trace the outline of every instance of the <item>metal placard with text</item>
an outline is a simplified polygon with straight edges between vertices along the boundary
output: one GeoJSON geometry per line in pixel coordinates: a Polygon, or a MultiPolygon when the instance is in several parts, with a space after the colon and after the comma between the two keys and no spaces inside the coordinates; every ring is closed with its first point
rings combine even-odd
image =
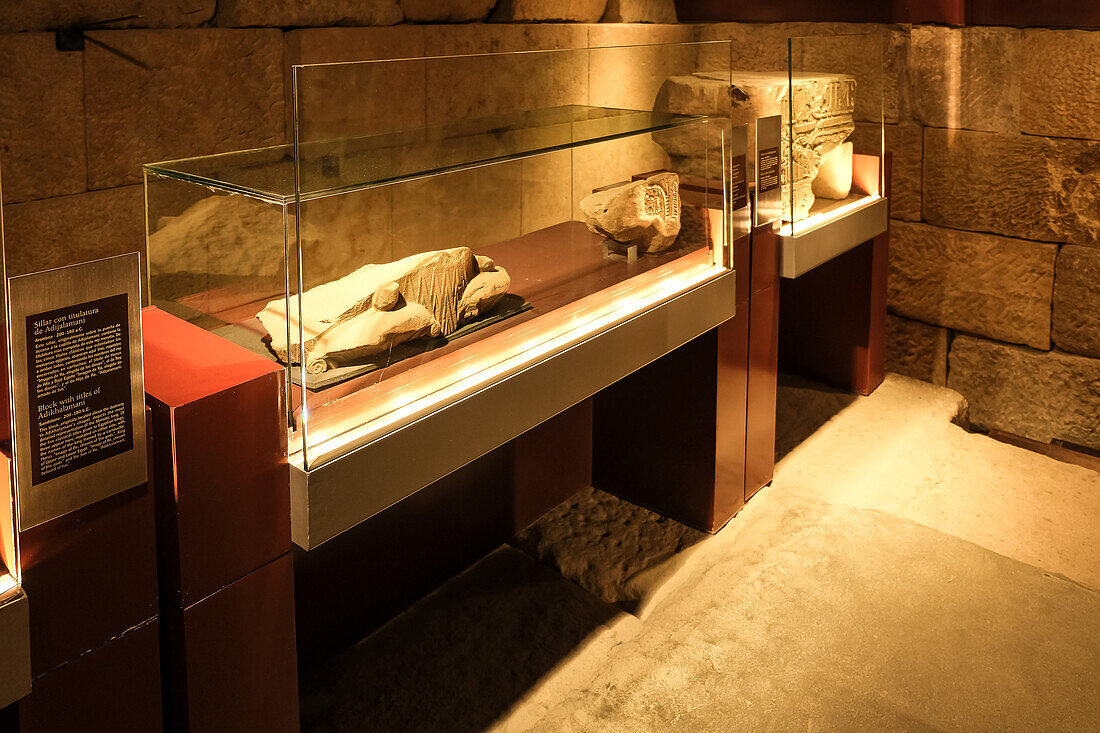
{"type": "Polygon", "coordinates": [[[781,156],[781,117],[777,115],[758,119],[756,123],[756,227],[781,219],[783,213],[781,156]]]}
{"type": "Polygon", "coordinates": [[[8,279],[8,337],[10,346],[17,490],[20,529],[25,530],[146,482],[147,475],[141,333],[141,308],[139,255],[133,253],[8,279]]]}

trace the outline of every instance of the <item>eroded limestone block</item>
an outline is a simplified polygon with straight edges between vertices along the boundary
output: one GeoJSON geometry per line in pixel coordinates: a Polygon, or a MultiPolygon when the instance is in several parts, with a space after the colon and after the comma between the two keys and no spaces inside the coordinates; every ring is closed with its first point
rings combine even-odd
{"type": "Polygon", "coordinates": [[[608,23],[654,23],[673,24],[678,22],[675,6],[673,0],[608,0],[601,22],[608,23]]]}
{"type": "MultiPolygon", "coordinates": [[[[209,196],[193,204],[176,216],[161,216],[156,223],[156,231],[149,236],[149,266],[152,277],[197,273],[239,277],[278,277],[283,273],[284,224],[281,209],[244,196],[209,196]]],[[[303,240],[313,240],[317,233],[304,222],[303,240]]]]}
{"type": "Polygon", "coordinates": [[[984,231],[1038,241],[1088,245],[1100,241],[1100,142],[1088,140],[1054,139],[1028,135],[1003,135],[965,130],[947,130],[925,127],[922,190],[924,218],[931,223],[953,228],[984,231]]]}
{"type": "Polygon", "coordinates": [[[271,348],[284,363],[303,363],[308,373],[317,374],[339,364],[370,356],[420,336],[448,336],[463,324],[492,309],[506,293],[511,281],[506,271],[487,257],[475,257],[468,247],[415,254],[392,263],[367,265],[338,280],[311,289],[289,300],[289,319],[286,298],[272,301],[256,316],[271,337],[271,348]],[[298,343],[287,344],[287,323],[297,333],[300,312],[305,355],[298,343]]]}
{"type": "Polygon", "coordinates": [[[600,21],[608,0],[498,0],[494,11],[490,18],[491,22],[577,22],[594,23],[600,21]]]}
{"type": "Polygon", "coordinates": [[[483,21],[496,4],[496,0],[399,0],[400,7],[404,14],[404,21],[415,23],[431,23],[474,22],[483,21]]]}
{"type": "Polygon", "coordinates": [[[288,26],[311,27],[340,26],[387,26],[402,22],[403,14],[396,0],[219,0],[215,20],[215,25],[232,28],[247,27],[284,27],[288,26]]]}
{"type": "Polygon", "coordinates": [[[887,370],[942,386],[946,384],[947,360],[950,333],[948,329],[905,318],[888,313],[886,317],[886,341],[885,366],[887,370]]]}
{"type": "Polygon", "coordinates": [[[894,221],[891,225],[888,301],[890,308],[899,315],[999,340],[1025,344],[1038,349],[1050,349],[1052,290],[1055,286],[1055,261],[1058,245],[938,227],[925,224],[894,221]]]}
{"type": "MultiPolygon", "coordinates": [[[[657,106],[658,110],[684,114],[705,114],[714,117],[728,117],[733,125],[748,125],[750,179],[753,174],[757,118],[779,115],[781,119],[781,176],[783,184],[784,219],[799,221],[807,216],[814,199],[812,184],[824,157],[854,132],[855,78],[844,74],[800,74],[789,80],[786,72],[699,72],[689,75],[670,77],[659,92],[657,106]],[[788,104],[788,90],[793,82],[793,99],[788,104]],[[794,152],[793,178],[789,157],[794,152]],[[793,128],[794,145],[787,144],[793,128]],[[794,201],[793,217],[791,210],[792,185],[794,201]]],[[[653,134],[654,140],[664,147],[683,173],[703,169],[702,158],[720,149],[720,136],[707,134],[703,125],[689,125],[653,134]]]]}
{"type": "Polygon", "coordinates": [[[590,194],[580,201],[580,208],[590,231],[627,245],[638,245],[640,252],[659,252],[668,249],[675,240],[680,230],[681,218],[681,205],[679,193],[679,177],[674,173],[658,173],[642,181],[637,181],[590,194]]]}
{"type": "Polygon", "coordinates": [[[1100,449],[1100,422],[1095,418],[1100,412],[1100,360],[1056,351],[1046,352],[960,334],[953,339],[950,350],[947,386],[961,393],[970,404],[970,419],[976,427],[1002,430],[1043,442],[1057,438],[1088,447],[1100,449]]]}
{"type": "Polygon", "coordinates": [[[1075,353],[1100,358],[1100,248],[1074,245],[1065,245],[1058,250],[1053,292],[1052,339],[1059,348],[1075,353]]]}
{"type": "Polygon", "coordinates": [[[1021,31],[1019,70],[1020,131],[1028,134],[1096,140],[1100,138],[1100,60],[1100,34],[1095,31],[1026,29],[1021,31]]]}
{"type": "Polygon", "coordinates": [[[100,189],[142,182],[141,165],[146,162],[279,145],[286,141],[282,31],[275,29],[204,29],[200,31],[168,30],[89,31],[83,55],[87,175],[88,189],[100,189]]]}

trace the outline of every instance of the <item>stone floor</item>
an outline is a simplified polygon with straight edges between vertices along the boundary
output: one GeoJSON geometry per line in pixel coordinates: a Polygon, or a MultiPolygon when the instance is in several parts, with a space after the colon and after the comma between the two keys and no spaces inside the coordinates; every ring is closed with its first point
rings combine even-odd
{"type": "Polygon", "coordinates": [[[774,481],[716,536],[705,535],[595,490],[584,491],[392,622],[302,681],[303,728],[307,731],[575,731],[1082,730],[1100,727],[1100,474],[965,431],[965,402],[950,390],[892,375],[871,397],[858,398],[787,378],[781,388],[777,450],[782,457],[774,481]]]}

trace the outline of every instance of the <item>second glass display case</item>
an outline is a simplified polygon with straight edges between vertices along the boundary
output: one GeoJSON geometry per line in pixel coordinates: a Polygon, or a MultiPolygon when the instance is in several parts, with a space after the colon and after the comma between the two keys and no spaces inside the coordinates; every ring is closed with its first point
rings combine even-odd
{"type": "Polygon", "coordinates": [[[731,188],[733,130],[728,116],[672,111],[668,79],[698,73],[729,80],[730,43],[710,42],[293,66],[292,143],[283,146],[146,165],[149,289],[153,304],[287,366],[291,464],[311,471],[411,419],[416,419],[730,270],[734,210],[748,203],[742,174],[731,188]]]}

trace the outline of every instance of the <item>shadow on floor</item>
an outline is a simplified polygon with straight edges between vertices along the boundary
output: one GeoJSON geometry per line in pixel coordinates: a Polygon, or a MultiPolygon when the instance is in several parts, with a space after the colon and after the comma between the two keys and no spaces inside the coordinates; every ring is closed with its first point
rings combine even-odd
{"type": "Polygon", "coordinates": [[[778,377],[778,389],[776,409],[775,461],[780,460],[819,429],[840,412],[858,399],[858,395],[835,388],[801,377],[781,372],[778,377]]]}
{"type": "Polygon", "coordinates": [[[377,631],[300,680],[302,731],[446,731],[458,733],[484,730],[509,709],[549,671],[561,663],[618,612],[518,550],[503,546],[377,631]]]}
{"type": "Polygon", "coordinates": [[[511,543],[602,600],[636,616],[642,616],[696,545],[707,538],[708,534],[592,487],[580,492],[545,515],[515,538],[511,543]]]}

